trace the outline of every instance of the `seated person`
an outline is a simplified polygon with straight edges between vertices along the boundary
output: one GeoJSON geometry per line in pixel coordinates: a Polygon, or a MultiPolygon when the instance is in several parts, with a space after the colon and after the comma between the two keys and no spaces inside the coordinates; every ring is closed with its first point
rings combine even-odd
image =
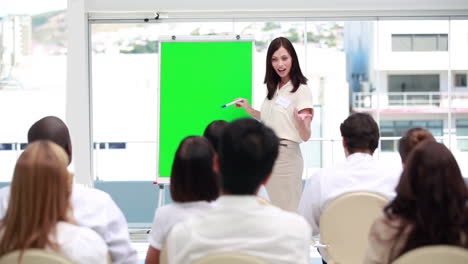
{"type": "MultiPolygon", "coordinates": [[[[81,226],[88,227],[98,233],[104,240],[108,246],[112,262],[115,264],[134,264],[138,263],[138,258],[136,250],[131,245],[126,219],[120,209],[108,194],[100,190],[92,188],[87,188],[77,184],[73,184],[71,194],[71,199],[73,214],[77,224],[81,226]]],[[[34,123],[29,130],[27,136],[29,144],[38,140],[50,140],[63,148],[68,156],[68,165],[72,160],[72,147],[70,135],[68,128],[62,120],[54,116],[47,116],[34,123]]],[[[3,218],[7,210],[10,192],[10,185],[0,189],[0,219],[3,218]]]]}
{"type": "MultiPolygon", "coordinates": [[[[210,123],[205,129],[203,136],[207,138],[213,146],[216,152],[217,152],[219,147],[219,143],[223,130],[223,129],[230,123],[224,120],[215,120],[210,123]]],[[[268,205],[270,200],[267,191],[264,185],[261,185],[257,193],[259,197],[259,199],[264,199],[268,205]]]]}
{"type": "Polygon", "coordinates": [[[203,212],[212,208],[210,202],[218,198],[219,194],[219,179],[215,172],[214,163],[215,152],[210,143],[206,138],[198,136],[189,136],[181,142],[176,152],[172,168],[170,183],[170,192],[174,203],[163,206],[156,210],[151,232],[148,238],[150,244],[147,252],[146,263],[159,263],[160,250],[165,242],[170,230],[175,224],[184,220],[192,216],[203,212]]]}
{"type": "Polygon", "coordinates": [[[168,258],[170,264],[192,263],[196,259],[212,253],[233,251],[260,257],[273,264],[303,264],[310,263],[309,251],[311,234],[310,227],[304,219],[296,214],[284,211],[274,206],[264,206],[257,200],[256,193],[260,185],[267,182],[278,154],[279,140],[271,129],[253,119],[240,119],[232,122],[224,129],[220,142],[219,157],[219,163],[222,187],[222,194],[217,201],[217,206],[203,214],[195,216],[174,226],[167,240],[168,258]]]}
{"type": "Polygon", "coordinates": [[[369,245],[364,263],[370,264],[385,263],[390,263],[401,255],[413,249],[424,246],[442,244],[460,246],[468,249],[468,211],[467,207],[468,191],[465,185],[458,165],[452,153],[442,144],[430,140],[426,140],[418,145],[409,155],[406,162],[406,166],[396,189],[396,197],[385,207],[383,216],[375,220],[371,229],[369,237],[369,245]]]}
{"type": "Polygon", "coordinates": [[[108,249],[105,242],[97,233],[90,229],[76,225],[72,214],[70,199],[72,183],[72,175],[67,171],[68,157],[62,148],[50,141],[41,140],[28,145],[17,161],[12,181],[8,208],[4,217],[0,224],[0,256],[17,250],[36,249],[43,249],[63,255],[75,263],[83,264],[100,263],[108,263],[108,249]]]}
{"type": "MultiPolygon", "coordinates": [[[[322,212],[327,203],[342,194],[354,191],[366,191],[377,192],[391,198],[394,196],[394,190],[399,178],[401,172],[401,168],[390,168],[383,163],[378,161],[373,158],[373,154],[378,145],[379,139],[379,129],[377,124],[370,115],[361,113],[356,113],[351,115],[340,125],[340,129],[342,137],[342,142],[346,158],[346,161],[331,168],[320,169],[316,174],[312,175],[306,184],[303,192],[298,209],[299,214],[303,215],[312,227],[313,235],[319,235],[320,217],[322,212]]],[[[323,256],[325,260],[327,256],[323,256]]]]}

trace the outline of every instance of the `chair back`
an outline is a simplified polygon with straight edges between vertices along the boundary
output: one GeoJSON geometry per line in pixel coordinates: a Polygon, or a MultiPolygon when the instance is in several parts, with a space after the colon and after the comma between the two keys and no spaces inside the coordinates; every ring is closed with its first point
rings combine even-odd
{"type": "MultiPolygon", "coordinates": [[[[56,253],[48,251],[41,249],[28,249],[25,250],[21,259],[21,264],[73,264],[73,262],[65,257],[56,253]]],[[[19,257],[21,251],[17,250],[4,255],[0,259],[0,264],[19,264],[19,257]]]]}
{"type": "Polygon", "coordinates": [[[396,259],[392,264],[444,264],[448,263],[453,264],[468,264],[468,249],[460,247],[445,245],[436,245],[434,246],[427,246],[414,249],[407,252],[396,259]]]}
{"type": "Polygon", "coordinates": [[[193,264],[270,264],[260,257],[245,254],[237,252],[223,252],[221,253],[215,253],[207,255],[191,263],[193,264]]]}
{"type": "Polygon", "coordinates": [[[343,194],[328,203],[325,207],[320,219],[320,239],[321,243],[329,246],[324,250],[329,262],[344,264],[357,264],[363,262],[368,243],[369,232],[373,222],[378,216],[382,215],[382,211],[388,200],[385,196],[377,193],[362,191],[356,191],[343,194]]]}

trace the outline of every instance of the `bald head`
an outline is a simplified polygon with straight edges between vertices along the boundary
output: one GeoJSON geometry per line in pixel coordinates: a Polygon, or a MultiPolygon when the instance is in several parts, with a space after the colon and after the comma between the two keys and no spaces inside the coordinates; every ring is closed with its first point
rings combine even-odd
{"type": "Polygon", "coordinates": [[[60,119],[54,116],[48,116],[41,119],[32,125],[28,132],[28,143],[31,143],[37,140],[49,140],[59,145],[65,150],[69,157],[70,163],[72,159],[72,154],[71,141],[69,132],[68,128],[64,122],[60,119]]]}

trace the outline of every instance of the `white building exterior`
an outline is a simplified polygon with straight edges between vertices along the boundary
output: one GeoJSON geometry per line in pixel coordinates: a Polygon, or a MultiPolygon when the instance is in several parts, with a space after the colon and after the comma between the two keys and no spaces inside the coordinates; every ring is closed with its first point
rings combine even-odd
{"type": "Polygon", "coordinates": [[[468,20],[386,20],[371,22],[345,22],[345,31],[354,33],[345,35],[345,43],[348,42],[348,46],[345,50],[348,60],[348,79],[352,85],[351,105],[354,112],[369,112],[380,122],[383,137],[390,137],[381,144],[383,158],[393,159],[396,154],[388,152],[397,150],[396,142],[391,137],[399,137],[408,127],[419,126],[426,127],[452,150],[463,168],[462,161],[467,158],[467,144],[463,137],[468,135],[466,125],[468,121],[468,89],[467,85],[468,63],[468,20]],[[361,43],[371,44],[366,47],[356,48],[361,43]]]}

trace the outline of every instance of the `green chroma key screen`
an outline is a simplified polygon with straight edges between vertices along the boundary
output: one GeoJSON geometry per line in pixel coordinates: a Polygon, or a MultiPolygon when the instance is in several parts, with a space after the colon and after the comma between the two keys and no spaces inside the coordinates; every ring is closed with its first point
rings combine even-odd
{"type": "Polygon", "coordinates": [[[182,139],[190,135],[202,135],[206,126],[214,120],[221,119],[228,121],[248,116],[242,108],[237,108],[233,105],[224,108],[220,107],[238,97],[248,98],[251,103],[252,91],[252,53],[253,45],[251,41],[221,41],[211,42],[162,42],[160,53],[160,100],[159,153],[159,177],[169,177],[175,153],[182,139]]]}

